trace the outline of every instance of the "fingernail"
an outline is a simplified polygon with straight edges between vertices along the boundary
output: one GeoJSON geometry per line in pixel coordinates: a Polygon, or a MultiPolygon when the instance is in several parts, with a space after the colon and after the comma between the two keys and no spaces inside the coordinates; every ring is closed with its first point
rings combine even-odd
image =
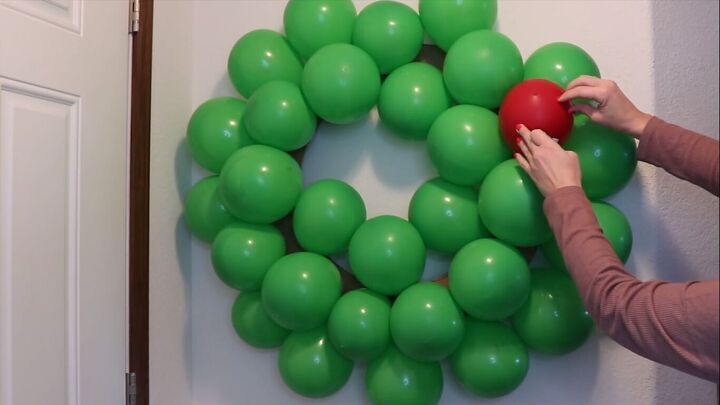
{"type": "Polygon", "coordinates": [[[519,144],[523,142],[523,138],[521,137],[516,137],[516,143],[519,144]]]}
{"type": "Polygon", "coordinates": [[[516,127],[516,131],[520,131],[522,127],[522,124],[517,124],[516,127]]]}

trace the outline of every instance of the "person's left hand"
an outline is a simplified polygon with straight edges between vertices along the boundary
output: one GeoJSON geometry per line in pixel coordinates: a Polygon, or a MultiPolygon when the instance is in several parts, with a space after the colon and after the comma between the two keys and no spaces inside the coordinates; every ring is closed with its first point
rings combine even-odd
{"type": "Polygon", "coordinates": [[[541,130],[535,130],[531,131],[523,125],[518,125],[517,131],[522,138],[517,141],[523,155],[516,153],[515,157],[521,166],[535,182],[539,190],[546,196],[559,188],[571,186],[581,186],[581,174],[578,156],[573,151],[566,151],[554,140],[541,130]]]}

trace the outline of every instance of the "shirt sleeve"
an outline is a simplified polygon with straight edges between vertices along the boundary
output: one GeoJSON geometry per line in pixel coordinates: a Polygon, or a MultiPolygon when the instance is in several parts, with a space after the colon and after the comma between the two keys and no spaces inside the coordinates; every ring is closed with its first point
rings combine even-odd
{"type": "Polygon", "coordinates": [[[718,363],[719,281],[693,281],[685,283],[673,283],[658,281],[640,281],[628,273],[603,234],[590,204],[581,187],[564,187],[548,195],[544,203],[544,209],[558,243],[568,269],[575,281],[583,301],[598,327],[621,345],[642,356],[707,380],[718,383],[718,363]]]}
{"type": "Polygon", "coordinates": [[[664,121],[654,116],[648,123],[644,129],[638,149],[638,159],[662,168],[677,177],[692,182],[717,196],[720,188],[720,150],[718,141],[664,121]]]}

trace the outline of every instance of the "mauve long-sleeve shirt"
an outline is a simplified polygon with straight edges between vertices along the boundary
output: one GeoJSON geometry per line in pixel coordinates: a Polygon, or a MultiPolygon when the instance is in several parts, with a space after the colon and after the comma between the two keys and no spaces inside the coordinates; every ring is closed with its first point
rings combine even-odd
{"type": "MultiPolygon", "coordinates": [[[[628,273],[603,234],[586,195],[580,187],[565,187],[550,193],[545,199],[544,210],[559,245],[568,269],[575,281],[586,307],[599,328],[620,344],[641,356],[713,382],[718,382],[720,284],[718,280],[677,283],[658,281],[640,281],[628,273]]],[[[648,123],[641,137],[637,153],[638,159],[663,168],[671,174],[694,183],[717,196],[720,186],[718,141],[668,123],[654,117],[648,123]]],[[[716,211],[707,215],[718,215],[716,211]]]]}

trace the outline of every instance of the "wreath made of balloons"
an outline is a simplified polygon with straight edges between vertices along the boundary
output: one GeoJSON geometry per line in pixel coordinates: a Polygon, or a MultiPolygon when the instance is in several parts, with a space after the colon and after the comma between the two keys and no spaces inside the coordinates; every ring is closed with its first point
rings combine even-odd
{"type": "Polygon", "coordinates": [[[623,262],[628,259],[633,239],[628,222],[620,210],[601,200],[626,186],[636,168],[635,143],[630,137],[570,115],[557,98],[570,81],[581,75],[601,75],[594,61],[584,50],[570,43],[552,43],[539,48],[524,62],[516,45],[506,36],[493,30],[497,12],[496,0],[455,1],[419,0],[419,14],[404,4],[386,0],[370,4],[358,14],[351,0],[289,0],[284,11],[285,35],[269,30],[250,31],[236,42],[228,58],[229,79],[243,98],[221,97],[205,101],[191,116],[186,134],[192,159],[212,174],[195,184],[185,199],[185,219],[195,237],[212,244],[212,265],[224,284],[241,291],[232,308],[232,323],[239,337],[254,348],[280,348],[278,364],[282,379],[294,392],[307,397],[325,397],[338,391],[349,378],[355,362],[367,362],[366,391],[372,404],[433,404],[439,402],[444,382],[439,361],[448,359],[452,373],[466,390],[483,397],[497,397],[513,391],[525,379],[529,365],[528,350],[560,355],[580,347],[592,332],[593,324],[567,271],[542,210],[543,197],[512,157],[517,123],[544,130],[579,156],[584,186],[603,230],[623,262]],[[321,121],[342,125],[360,121],[377,105],[381,123],[399,136],[427,142],[429,156],[440,176],[421,184],[410,201],[407,220],[389,214],[368,219],[362,197],[350,184],[334,179],[320,180],[303,188],[302,155],[321,121]],[[422,280],[427,248],[452,257],[447,277],[431,282],[422,280]],[[528,262],[539,245],[549,266],[530,270],[528,262]],[[350,269],[343,271],[327,256],[348,253],[350,269]],[[437,46],[423,45],[425,33],[437,46]]]}

